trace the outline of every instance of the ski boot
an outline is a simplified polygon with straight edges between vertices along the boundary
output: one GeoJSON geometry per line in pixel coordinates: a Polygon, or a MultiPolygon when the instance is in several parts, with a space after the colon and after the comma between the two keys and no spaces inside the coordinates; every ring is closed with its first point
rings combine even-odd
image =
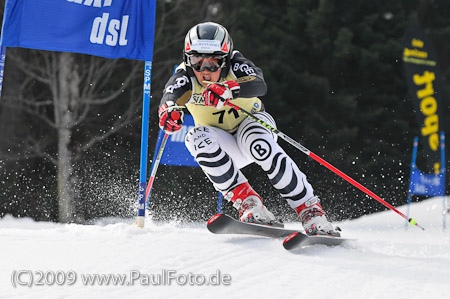
{"type": "Polygon", "coordinates": [[[259,196],[247,182],[241,184],[232,190],[225,194],[225,199],[232,202],[234,207],[239,210],[239,220],[243,222],[266,225],[277,227],[283,227],[284,225],[276,220],[273,214],[263,205],[261,197],[259,196]]]}
{"type": "Polygon", "coordinates": [[[331,223],[327,219],[324,211],[319,203],[320,202],[319,197],[315,196],[310,199],[295,209],[307,235],[327,235],[336,237],[340,237],[339,228],[334,229],[331,223]]]}

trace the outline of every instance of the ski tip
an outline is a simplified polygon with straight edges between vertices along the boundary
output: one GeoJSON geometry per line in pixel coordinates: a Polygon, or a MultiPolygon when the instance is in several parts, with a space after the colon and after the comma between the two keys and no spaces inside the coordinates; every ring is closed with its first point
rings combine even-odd
{"type": "Polygon", "coordinates": [[[207,225],[208,226],[219,218],[224,214],[221,213],[219,214],[217,214],[213,216],[208,220],[207,225]]]}
{"type": "Polygon", "coordinates": [[[283,242],[283,244],[286,244],[287,243],[294,238],[299,234],[299,232],[295,232],[291,234],[287,237],[285,239],[283,242]]]}

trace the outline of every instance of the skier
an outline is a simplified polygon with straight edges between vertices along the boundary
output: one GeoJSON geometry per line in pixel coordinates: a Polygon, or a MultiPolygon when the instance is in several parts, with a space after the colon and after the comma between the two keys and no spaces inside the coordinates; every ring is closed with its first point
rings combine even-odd
{"type": "Polygon", "coordinates": [[[189,30],[185,38],[183,56],[183,63],[178,66],[175,73],[166,83],[159,110],[159,126],[167,134],[176,133],[182,126],[184,114],[182,108],[186,107],[194,118],[195,127],[188,132],[185,141],[186,146],[216,189],[224,194],[224,198],[231,202],[239,212],[239,221],[276,226],[282,226],[264,205],[260,196],[252,188],[240,169],[252,163],[257,163],[265,172],[274,187],[296,212],[307,234],[312,235],[320,234],[339,236],[327,218],[305,175],[277,143],[277,136],[262,125],[254,121],[227,105],[229,101],[250,112],[274,128],[276,124],[271,115],[265,111],[264,106],[259,97],[266,94],[267,89],[262,70],[238,51],[233,49],[233,41],[225,28],[217,23],[207,22],[196,25],[189,30]]]}

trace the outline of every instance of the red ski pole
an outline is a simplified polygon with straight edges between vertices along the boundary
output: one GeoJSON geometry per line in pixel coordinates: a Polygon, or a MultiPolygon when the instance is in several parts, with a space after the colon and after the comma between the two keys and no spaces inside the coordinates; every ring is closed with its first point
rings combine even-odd
{"type": "Polygon", "coordinates": [[[167,142],[168,136],[169,135],[165,133],[160,146],[156,159],[153,164],[150,177],[149,182],[147,186],[145,195],[146,209],[147,209],[149,204],[148,199],[151,192],[152,187],[154,180],[155,179],[157,170],[160,163],[165,146],[167,142]]]}
{"type": "Polygon", "coordinates": [[[394,207],[365,187],[350,177],[315,154],[299,143],[275,128],[266,123],[252,114],[230,102],[228,102],[228,106],[240,111],[245,115],[255,121],[259,123],[301,151],[305,154],[313,159],[330,170],[344,179],[351,184],[359,189],[379,202],[388,208],[392,210],[401,216],[408,221],[410,225],[414,225],[419,227],[423,230],[425,229],[418,224],[414,218],[409,218],[394,207]]]}

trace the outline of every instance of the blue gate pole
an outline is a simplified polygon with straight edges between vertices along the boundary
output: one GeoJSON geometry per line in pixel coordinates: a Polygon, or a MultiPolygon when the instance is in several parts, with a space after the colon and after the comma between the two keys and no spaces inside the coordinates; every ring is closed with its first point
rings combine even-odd
{"type": "Polygon", "coordinates": [[[1,97],[2,87],[4,75],[4,70],[6,55],[6,47],[1,46],[0,49],[0,99],[1,97]]]}
{"type": "Polygon", "coordinates": [[[218,195],[218,201],[217,212],[219,215],[222,211],[222,202],[223,196],[221,192],[219,190],[218,195]]]}
{"type": "Polygon", "coordinates": [[[440,135],[441,155],[441,173],[442,177],[441,180],[442,184],[441,184],[443,200],[443,220],[442,218],[443,224],[443,230],[447,229],[446,228],[446,221],[447,205],[446,201],[445,174],[445,135],[443,130],[440,135]]]}
{"type": "MultiPolygon", "coordinates": [[[[155,163],[159,154],[161,159],[164,150],[165,144],[168,138],[162,129],[160,129],[158,135],[157,139],[157,143],[155,147],[155,151],[153,156],[151,170],[151,176],[149,180],[149,183],[145,189],[144,204],[145,202],[145,211],[148,211],[151,197],[152,184],[154,179],[155,179],[157,168],[153,174],[154,167],[159,167],[159,161],[155,163]],[[161,145],[164,141],[164,145],[161,149],[161,145]],[[148,193],[147,191],[148,188],[148,193]]],[[[174,75],[178,66],[178,65],[176,65],[175,64],[173,73],[174,75]]]]}
{"type": "Polygon", "coordinates": [[[147,169],[147,165],[149,130],[149,117],[150,101],[151,81],[152,61],[145,61],[144,80],[142,118],[141,141],[140,166],[139,192],[138,195],[138,209],[136,225],[139,227],[144,227],[145,219],[145,194],[147,182],[146,183],[147,169]]]}
{"type": "MultiPolygon", "coordinates": [[[[407,210],[406,214],[409,218],[410,211],[411,199],[412,192],[412,188],[413,180],[412,181],[413,173],[416,168],[416,159],[418,143],[418,138],[417,135],[414,139],[413,146],[412,160],[411,165],[410,176],[410,180],[408,193],[407,204],[407,210]]],[[[405,228],[406,229],[408,229],[409,226],[407,221],[405,228]]]]}

